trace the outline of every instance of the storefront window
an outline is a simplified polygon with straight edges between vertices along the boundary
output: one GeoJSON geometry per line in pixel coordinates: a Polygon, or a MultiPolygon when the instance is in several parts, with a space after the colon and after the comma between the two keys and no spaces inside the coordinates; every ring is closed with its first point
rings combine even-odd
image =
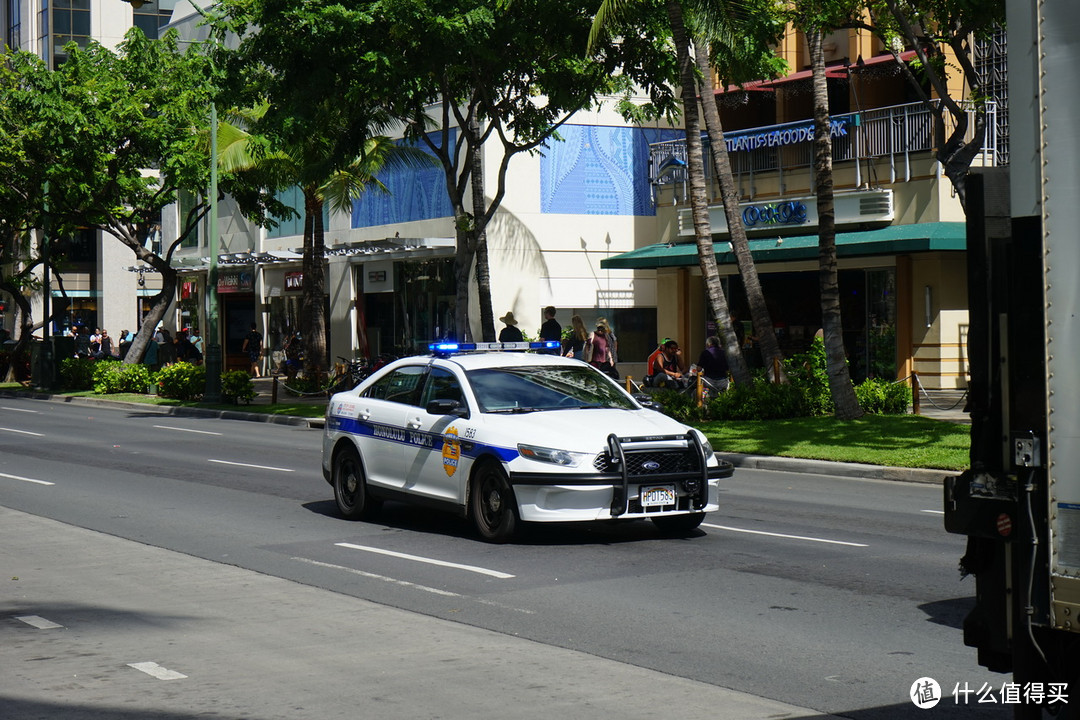
{"type": "Polygon", "coordinates": [[[366,266],[362,264],[356,268],[357,304],[357,355],[371,357],[384,353],[400,356],[426,352],[428,344],[435,340],[453,337],[455,323],[454,311],[455,303],[454,262],[452,258],[436,258],[425,260],[395,263],[393,267],[393,291],[368,292],[374,285],[367,280],[366,266]]]}

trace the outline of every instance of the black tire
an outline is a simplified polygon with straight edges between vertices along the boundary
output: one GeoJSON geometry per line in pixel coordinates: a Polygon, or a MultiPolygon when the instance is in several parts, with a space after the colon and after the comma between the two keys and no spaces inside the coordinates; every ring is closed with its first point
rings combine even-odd
{"type": "Polygon", "coordinates": [[[516,501],[506,475],[501,466],[494,462],[484,462],[477,470],[472,480],[469,502],[471,517],[478,532],[484,540],[494,543],[504,543],[510,540],[516,532],[518,522],[516,501]]]}
{"type": "Polygon", "coordinates": [[[693,514],[671,516],[655,517],[651,519],[660,532],[665,535],[672,536],[683,536],[698,528],[705,518],[705,513],[691,513],[693,514]]]}
{"type": "Polygon", "coordinates": [[[332,481],[336,503],[339,511],[346,519],[356,520],[369,518],[376,513],[381,506],[381,500],[371,497],[368,490],[362,462],[356,450],[351,446],[343,448],[335,457],[332,468],[332,481]]]}

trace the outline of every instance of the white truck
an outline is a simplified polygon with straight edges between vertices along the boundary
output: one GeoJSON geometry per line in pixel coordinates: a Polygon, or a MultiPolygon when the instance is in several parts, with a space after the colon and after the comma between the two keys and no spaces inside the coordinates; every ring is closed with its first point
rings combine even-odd
{"type": "Polygon", "coordinates": [[[972,420],[971,467],[960,476],[946,479],[944,499],[946,530],[969,536],[961,570],[976,577],[976,606],[964,621],[964,642],[978,649],[979,663],[993,670],[1012,673],[1017,684],[1068,683],[1068,704],[1053,707],[1031,703],[1014,705],[1016,718],[1038,718],[1051,711],[1058,717],[1076,717],[1080,710],[1080,316],[1080,91],[1080,8],[1074,0],[1008,0],[1010,167],[973,173],[968,196],[970,409],[972,420]]]}

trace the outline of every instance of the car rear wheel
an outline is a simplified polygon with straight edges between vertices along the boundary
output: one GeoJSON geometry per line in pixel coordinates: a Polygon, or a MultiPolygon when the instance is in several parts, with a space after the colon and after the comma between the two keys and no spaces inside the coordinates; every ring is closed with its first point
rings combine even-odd
{"type": "Polygon", "coordinates": [[[370,496],[361,460],[356,450],[351,447],[345,447],[335,457],[332,469],[332,480],[336,503],[340,513],[347,519],[354,520],[371,517],[380,507],[381,501],[370,496]]]}
{"type": "Polygon", "coordinates": [[[671,536],[676,536],[685,535],[699,527],[705,517],[705,513],[693,513],[692,514],[658,517],[652,518],[652,521],[661,533],[671,536]]]}
{"type": "Polygon", "coordinates": [[[483,539],[490,542],[501,543],[507,542],[514,535],[517,526],[516,503],[506,475],[501,466],[493,462],[485,462],[477,471],[472,483],[470,498],[470,512],[476,528],[483,539]]]}

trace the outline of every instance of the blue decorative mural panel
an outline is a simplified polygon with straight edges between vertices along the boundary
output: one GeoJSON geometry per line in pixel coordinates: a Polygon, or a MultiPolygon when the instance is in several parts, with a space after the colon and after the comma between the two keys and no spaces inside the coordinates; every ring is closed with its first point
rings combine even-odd
{"type": "Polygon", "coordinates": [[[682,138],[685,134],[677,130],[660,130],[623,127],[568,125],[559,129],[560,140],[550,140],[545,144],[540,165],[541,211],[547,213],[655,216],[649,184],[649,143],[682,138]]]}
{"type": "MultiPolygon", "coordinates": [[[[378,174],[378,178],[387,188],[390,194],[371,190],[353,204],[352,228],[368,227],[447,217],[451,217],[453,213],[446,188],[444,172],[440,164],[429,168],[389,170],[378,174]]],[[[454,144],[456,136],[456,131],[451,131],[449,143],[454,144]]],[[[432,134],[433,140],[438,141],[438,134],[432,134]]]]}

